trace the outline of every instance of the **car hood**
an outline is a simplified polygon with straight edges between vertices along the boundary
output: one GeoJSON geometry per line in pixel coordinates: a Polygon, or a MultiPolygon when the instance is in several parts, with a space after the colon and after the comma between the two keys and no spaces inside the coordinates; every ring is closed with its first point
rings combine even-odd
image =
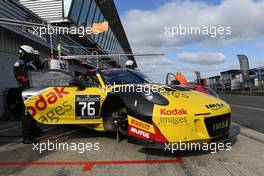
{"type": "Polygon", "coordinates": [[[175,91],[169,91],[161,92],[160,94],[166,98],[169,102],[169,104],[165,107],[170,108],[186,109],[189,115],[213,114],[216,115],[222,114],[226,112],[226,111],[230,111],[230,107],[226,102],[219,98],[206,94],[196,91],[191,90],[187,91],[173,90],[175,91]]]}
{"type": "Polygon", "coordinates": [[[185,109],[187,110],[189,115],[211,114],[214,115],[222,114],[228,111],[231,111],[230,106],[225,102],[221,99],[214,96],[203,93],[189,89],[189,88],[178,86],[170,87],[166,85],[160,84],[123,84],[125,85],[120,85],[110,86],[110,90],[113,90],[117,88],[123,87],[123,89],[118,89],[118,91],[127,91],[130,89],[124,89],[124,87],[133,86],[138,87],[136,86],[141,86],[145,88],[152,88],[157,91],[157,88],[159,93],[169,101],[169,104],[165,106],[160,105],[156,105],[156,107],[160,107],[162,108],[166,107],[168,109],[185,109]]]}

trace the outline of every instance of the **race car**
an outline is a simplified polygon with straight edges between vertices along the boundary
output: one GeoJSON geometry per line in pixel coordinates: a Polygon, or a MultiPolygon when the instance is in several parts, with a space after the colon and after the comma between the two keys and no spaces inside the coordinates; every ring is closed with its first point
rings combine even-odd
{"type": "Polygon", "coordinates": [[[188,83],[185,85],[183,85],[187,88],[189,88],[193,90],[197,91],[210,95],[214,96],[218,98],[219,98],[219,96],[215,91],[210,88],[210,87],[198,84],[192,83],[188,83]]]}
{"type": "Polygon", "coordinates": [[[98,69],[90,70],[83,74],[78,78],[73,77],[69,73],[57,70],[37,71],[31,71],[29,78],[32,89],[24,90],[22,94],[27,111],[37,122],[45,124],[72,124],[81,125],[94,130],[110,132],[115,131],[128,136],[128,141],[150,147],[161,147],[164,143],[177,142],[206,141],[208,142],[229,139],[235,136],[239,133],[239,128],[231,124],[231,110],[229,105],[221,99],[195,91],[178,86],[171,88],[166,85],[158,84],[151,80],[139,71],[128,69],[113,68],[109,69],[98,69]]]}
{"type": "Polygon", "coordinates": [[[176,75],[172,73],[167,73],[166,80],[166,84],[170,86],[171,87],[180,85],[181,86],[187,88],[204,93],[210,95],[214,96],[218,98],[219,98],[218,94],[213,90],[210,87],[206,86],[205,79],[201,79],[200,78],[199,83],[191,83],[187,82],[186,77],[185,79],[184,75],[177,73],[176,75]],[[173,80],[170,80],[171,79],[173,80]]]}

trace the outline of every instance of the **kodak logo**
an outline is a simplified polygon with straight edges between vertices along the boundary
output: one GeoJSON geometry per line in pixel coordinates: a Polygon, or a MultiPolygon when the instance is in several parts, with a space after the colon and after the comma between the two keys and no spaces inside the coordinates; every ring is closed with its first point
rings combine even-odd
{"type": "Polygon", "coordinates": [[[172,110],[171,109],[163,108],[164,109],[160,109],[160,115],[188,115],[187,110],[182,108],[183,109],[178,109],[176,108],[172,110]]]}
{"type": "Polygon", "coordinates": [[[48,105],[48,104],[52,104],[56,103],[59,99],[63,98],[65,95],[70,94],[63,89],[65,88],[53,88],[54,91],[50,92],[45,95],[39,95],[39,97],[35,102],[34,107],[30,106],[26,108],[31,111],[32,116],[35,116],[36,112],[36,110],[42,111],[45,110],[48,105]]]}

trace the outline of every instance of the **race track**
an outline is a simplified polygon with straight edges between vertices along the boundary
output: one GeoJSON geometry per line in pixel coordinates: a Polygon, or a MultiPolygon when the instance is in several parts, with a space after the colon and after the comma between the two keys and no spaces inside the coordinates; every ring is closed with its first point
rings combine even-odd
{"type": "Polygon", "coordinates": [[[264,96],[255,96],[235,95],[223,95],[224,94],[220,95],[220,97],[230,104],[232,109],[232,121],[241,125],[258,131],[264,133],[264,96]]]}

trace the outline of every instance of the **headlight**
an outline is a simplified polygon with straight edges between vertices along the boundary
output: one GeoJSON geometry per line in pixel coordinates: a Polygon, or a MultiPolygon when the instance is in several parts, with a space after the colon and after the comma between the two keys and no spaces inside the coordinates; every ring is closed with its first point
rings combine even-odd
{"type": "Polygon", "coordinates": [[[143,96],[149,101],[155,104],[162,105],[168,105],[169,103],[169,101],[167,99],[157,92],[154,92],[150,90],[151,91],[143,92],[143,96]]]}
{"type": "Polygon", "coordinates": [[[144,95],[147,100],[152,101],[154,99],[154,95],[153,92],[148,92],[146,93],[145,91],[144,95]]]}

